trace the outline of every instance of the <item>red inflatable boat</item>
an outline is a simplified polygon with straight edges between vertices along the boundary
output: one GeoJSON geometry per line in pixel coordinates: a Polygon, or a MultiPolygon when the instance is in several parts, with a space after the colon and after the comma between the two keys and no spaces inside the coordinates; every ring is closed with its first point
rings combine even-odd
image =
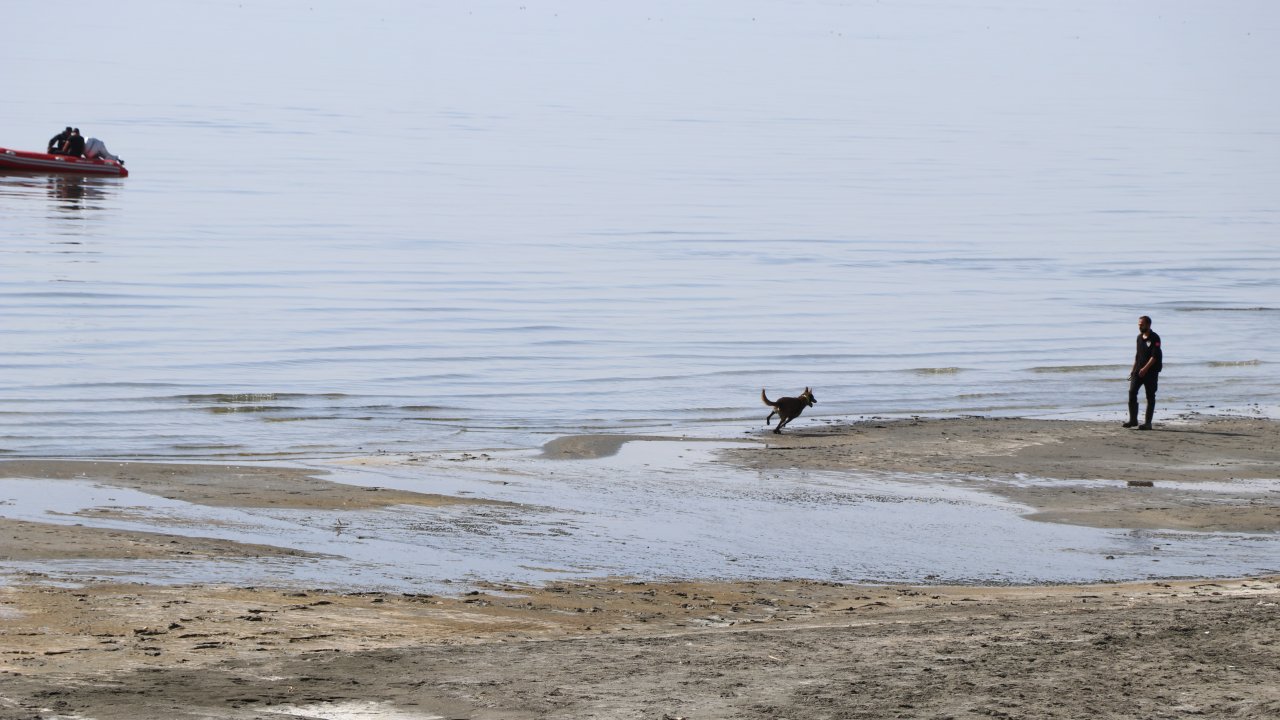
{"type": "Polygon", "coordinates": [[[21,171],[32,172],[127,177],[129,173],[122,163],[112,160],[82,158],[54,155],[44,153],[12,150],[0,146],[0,171],[21,171]]]}

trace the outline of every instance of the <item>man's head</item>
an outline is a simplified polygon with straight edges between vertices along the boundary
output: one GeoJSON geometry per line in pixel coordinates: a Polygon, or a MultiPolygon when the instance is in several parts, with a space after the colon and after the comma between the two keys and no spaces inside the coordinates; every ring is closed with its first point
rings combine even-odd
{"type": "Polygon", "coordinates": [[[1142,315],[1138,320],[1138,329],[1144,334],[1150,331],[1152,323],[1150,316],[1142,315]]]}

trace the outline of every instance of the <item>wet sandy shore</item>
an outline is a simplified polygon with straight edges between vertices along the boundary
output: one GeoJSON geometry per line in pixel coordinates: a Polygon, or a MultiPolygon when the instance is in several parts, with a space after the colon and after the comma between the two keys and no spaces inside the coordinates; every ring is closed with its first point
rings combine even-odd
{"type": "MultiPolygon", "coordinates": [[[[721,582],[710,580],[607,579],[540,586],[469,585],[452,594],[343,593],[314,589],[96,583],[72,588],[29,573],[0,588],[0,718],[471,718],[659,718],[1268,717],[1280,714],[1280,576],[1043,587],[933,587],[844,585],[811,581],[721,582]]],[[[1230,493],[1231,483],[1265,483],[1280,478],[1280,423],[1251,419],[1201,417],[1137,434],[1103,422],[963,419],[802,424],[784,436],[762,434],[723,454],[722,461],[762,469],[866,470],[967,476],[1036,509],[1044,520],[1110,527],[1160,527],[1273,534],[1280,530],[1275,492],[1230,493]],[[1026,478],[1098,481],[1098,485],[1035,483],[1026,478]]],[[[204,466],[22,461],[0,463],[0,477],[83,478],[209,505],[265,502],[334,509],[380,503],[445,503],[479,500],[338,485],[308,471],[204,466]]],[[[192,537],[190,533],[139,533],[9,519],[0,521],[0,559],[20,560],[188,555],[268,559],[295,551],[192,537]]],[[[590,458],[617,451],[617,436],[560,440],[545,448],[548,458],[590,458]]]]}

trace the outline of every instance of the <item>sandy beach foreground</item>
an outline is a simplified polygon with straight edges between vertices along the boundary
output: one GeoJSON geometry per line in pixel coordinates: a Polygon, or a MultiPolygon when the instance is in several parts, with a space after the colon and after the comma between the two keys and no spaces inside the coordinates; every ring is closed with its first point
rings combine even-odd
{"type": "MultiPolygon", "coordinates": [[[[217,585],[67,584],[30,574],[11,576],[0,590],[0,718],[328,718],[470,718],[1070,718],[1278,717],[1280,707],[1280,575],[1043,587],[866,586],[805,580],[724,582],[711,578],[608,578],[533,586],[493,583],[432,595],[217,585]]],[[[784,436],[763,435],[723,455],[722,461],[750,467],[960,474],[1033,508],[1040,520],[1104,527],[1139,527],[1274,535],[1280,528],[1275,492],[1234,495],[1221,485],[1280,478],[1280,423],[1257,419],[1194,418],[1147,433],[1121,432],[1111,423],[959,418],[803,425],[784,436]],[[1013,482],[1026,476],[1100,482],[1097,487],[1013,482]]],[[[29,461],[0,462],[0,488],[7,478],[84,478],[189,502],[343,508],[406,503],[474,503],[478,500],[339,486],[305,472],[142,464],[29,461]]],[[[72,558],[149,558],[170,555],[271,559],[299,552],[174,534],[133,532],[0,519],[0,559],[27,562],[72,558]]],[[[548,458],[595,457],[615,451],[620,439],[585,437],[551,443],[548,458]]]]}

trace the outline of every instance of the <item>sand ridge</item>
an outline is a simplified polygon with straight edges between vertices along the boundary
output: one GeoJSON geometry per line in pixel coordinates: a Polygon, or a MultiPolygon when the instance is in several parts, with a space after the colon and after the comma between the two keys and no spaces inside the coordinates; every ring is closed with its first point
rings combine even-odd
{"type": "Polygon", "coordinates": [[[492,502],[471,498],[413,492],[388,488],[356,486],[325,480],[322,471],[296,468],[217,464],[78,460],[0,460],[0,478],[20,478],[87,481],[136,490],[166,498],[215,507],[326,509],[339,508],[355,510],[399,504],[412,504],[433,506],[492,502]]]}
{"type": "Polygon", "coordinates": [[[1014,418],[959,417],[955,418],[875,419],[802,428],[780,436],[770,435],[759,441],[762,446],[725,450],[725,460],[762,470],[795,469],[916,474],[926,483],[930,475],[962,476],[979,488],[1034,508],[1033,519],[1101,527],[1257,533],[1280,532],[1280,487],[1242,489],[1233,493],[1196,485],[1251,480],[1280,481],[1280,423],[1266,419],[1231,417],[1201,417],[1160,425],[1151,433],[1122,429],[1118,423],[1014,418]],[[1076,484],[1043,481],[1079,480],[1076,484]]]}

